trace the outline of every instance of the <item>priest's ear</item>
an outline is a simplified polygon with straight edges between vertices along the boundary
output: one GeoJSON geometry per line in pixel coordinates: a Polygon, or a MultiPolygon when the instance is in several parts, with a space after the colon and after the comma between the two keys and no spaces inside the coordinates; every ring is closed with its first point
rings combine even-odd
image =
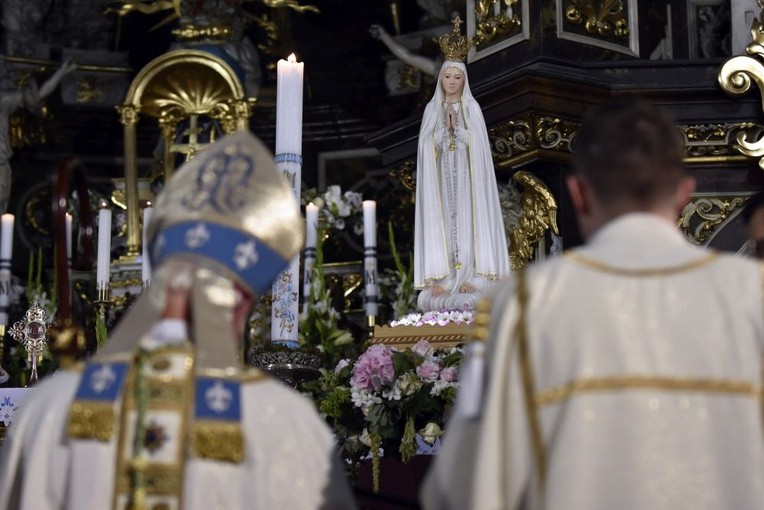
{"type": "Polygon", "coordinates": [[[696,188],[696,182],[694,178],[690,176],[683,176],[679,182],[679,185],[677,189],[676,200],[676,211],[678,217],[688,203],[689,203],[696,188]]]}
{"type": "Polygon", "coordinates": [[[575,173],[570,173],[566,179],[567,188],[572,200],[575,211],[580,216],[585,216],[591,214],[592,203],[591,202],[591,188],[584,178],[575,173]]]}

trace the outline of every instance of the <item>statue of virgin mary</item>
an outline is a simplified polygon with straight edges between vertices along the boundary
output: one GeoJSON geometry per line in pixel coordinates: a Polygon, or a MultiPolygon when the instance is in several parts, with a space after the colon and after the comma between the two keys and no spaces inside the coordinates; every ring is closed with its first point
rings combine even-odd
{"type": "Polygon", "coordinates": [[[435,93],[425,109],[418,142],[414,251],[414,285],[419,289],[418,306],[422,311],[473,308],[478,296],[492,283],[508,275],[510,270],[507,242],[501,212],[495,175],[484,118],[480,106],[471,94],[465,65],[448,55],[440,70],[435,93]]]}

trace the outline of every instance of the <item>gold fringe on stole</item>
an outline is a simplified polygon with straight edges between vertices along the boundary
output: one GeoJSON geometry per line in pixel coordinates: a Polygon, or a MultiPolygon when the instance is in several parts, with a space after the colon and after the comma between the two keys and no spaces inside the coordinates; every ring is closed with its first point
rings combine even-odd
{"type": "Polygon", "coordinates": [[[116,417],[115,404],[112,402],[101,402],[75,401],[72,405],[69,412],[67,430],[68,436],[77,439],[96,440],[106,442],[111,441],[114,434],[116,417]]]}
{"type": "Polygon", "coordinates": [[[239,463],[244,460],[244,437],[241,422],[224,422],[216,420],[197,420],[192,424],[191,439],[191,452],[193,456],[205,459],[226,462],[239,463]]]}

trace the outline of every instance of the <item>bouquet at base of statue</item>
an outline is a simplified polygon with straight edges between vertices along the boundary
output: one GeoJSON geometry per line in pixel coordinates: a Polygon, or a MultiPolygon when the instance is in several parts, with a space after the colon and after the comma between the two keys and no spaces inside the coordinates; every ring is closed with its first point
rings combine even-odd
{"type": "Polygon", "coordinates": [[[370,456],[377,466],[380,456],[398,458],[407,463],[419,450],[430,448],[442,433],[458,389],[458,371],[463,353],[462,348],[436,349],[428,342],[423,340],[410,349],[401,350],[382,344],[372,345],[354,362],[343,358],[332,372],[326,372],[322,381],[323,392],[316,399],[318,408],[336,432],[347,459],[354,462],[370,456]]]}

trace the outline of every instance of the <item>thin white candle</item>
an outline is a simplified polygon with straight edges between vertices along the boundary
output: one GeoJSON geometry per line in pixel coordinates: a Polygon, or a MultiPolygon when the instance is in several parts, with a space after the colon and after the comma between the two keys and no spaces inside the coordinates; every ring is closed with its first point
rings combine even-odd
{"type": "Polygon", "coordinates": [[[107,284],[109,281],[110,261],[111,241],[111,222],[112,214],[110,209],[106,208],[99,209],[98,228],[98,240],[97,263],[97,269],[96,276],[97,284],[107,284]]]}
{"type": "Polygon", "coordinates": [[[151,280],[151,270],[147,242],[147,235],[148,227],[151,217],[153,211],[153,207],[145,207],[143,211],[142,244],[142,281],[147,282],[151,280]]]}
{"type": "Polygon", "coordinates": [[[376,316],[378,312],[377,260],[376,255],[376,202],[371,200],[365,200],[363,204],[364,234],[364,269],[365,291],[366,298],[365,307],[366,316],[376,316]]]}
{"type": "Polygon", "coordinates": [[[65,217],[65,234],[66,246],[67,262],[69,267],[71,267],[72,261],[72,221],[73,223],[72,215],[66,212],[65,217]]]}
{"type": "Polygon", "coordinates": [[[372,200],[366,200],[362,202],[363,208],[364,234],[364,248],[372,247],[376,247],[376,202],[372,200]]]}
{"type": "Polygon", "coordinates": [[[306,248],[315,248],[317,243],[317,238],[318,218],[319,208],[311,202],[306,207],[306,248]]]}
{"type": "Polygon", "coordinates": [[[10,261],[12,258],[13,234],[15,216],[11,214],[3,214],[0,218],[0,260],[5,260],[10,261]]]}

